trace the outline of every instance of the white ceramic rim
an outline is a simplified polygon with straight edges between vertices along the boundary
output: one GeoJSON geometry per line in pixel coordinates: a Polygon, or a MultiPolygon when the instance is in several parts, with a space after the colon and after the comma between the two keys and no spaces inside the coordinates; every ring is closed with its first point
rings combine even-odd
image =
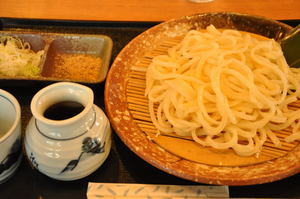
{"type": "Polygon", "coordinates": [[[4,96],[7,100],[9,100],[12,105],[13,105],[16,112],[15,117],[15,119],[12,125],[8,131],[2,136],[0,138],[0,143],[4,142],[8,137],[12,135],[14,131],[17,127],[17,126],[21,119],[21,110],[20,105],[18,101],[13,95],[6,91],[2,89],[0,89],[0,96],[4,96]]]}
{"type": "Polygon", "coordinates": [[[91,109],[94,103],[94,95],[92,90],[88,87],[77,83],[69,82],[58,82],[60,83],[55,83],[45,87],[37,92],[32,99],[30,107],[31,107],[31,111],[34,117],[39,121],[45,122],[46,123],[52,125],[60,126],[67,125],[76,121],[88,113],[91,109]],[[40,98],[46,91],[54,89],[57,87],[61,87],[62,86],[69,86],[79,88],[86,91],[86,93],[91,100],[85,106],[82,112],[81,112],[75,116],[72,117],[64,120],[52,120],[45,117],[37,111],[36,106],[37,102],[40,98]]]}

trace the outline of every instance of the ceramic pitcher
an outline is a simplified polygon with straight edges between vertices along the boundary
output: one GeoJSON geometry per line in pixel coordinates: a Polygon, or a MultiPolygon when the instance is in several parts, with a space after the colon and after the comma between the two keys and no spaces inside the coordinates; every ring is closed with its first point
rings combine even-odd
{"type": "Polygon", "coordinates": [[[60,180],[73,180],[82,178],[90,174],[99,168],[108,156],[111,146],[111,130],[109,122],[106,116],[102,110],[94,104],[94,98],[93,91],[88,87],[75,83],[62,82],[53,84],[42,89],[32,98],[31,105],[32,117],[26,129],[25,136],[25,146],[26,154],[32,165],[38,170],[49,177],[60,180]],[[74,116],[68,116],[69,111],[63,112],[67,118],[52,118],[46,115],[47,110],[54,106],[65,102],[72,102],[82,105],[82,110],[74,116]]]}

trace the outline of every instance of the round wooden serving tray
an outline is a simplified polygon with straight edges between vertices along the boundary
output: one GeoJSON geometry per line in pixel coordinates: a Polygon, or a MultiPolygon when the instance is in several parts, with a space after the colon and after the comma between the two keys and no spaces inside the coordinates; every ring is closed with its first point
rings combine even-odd
{"type": "MultiPolygon", "coordinates": [[[[235,29],[254,33],[277,40],[282,38],[292,28],[282,23],[261,17],[233,13],[206,13],[168,21],[149,29],[135,38],[122,50],[115,60],[107,77],[105,89],[105,104],[108,115],[115,131],[125,144],[136,154],[154,166],[170,174],[193,181],[210,184],[235,185],[246,185],[266,183],[284,178],[300,172],[300,147],[299,142],[287,143],[283,141],[284,137],[290,134],[290,130],[275,132],[282,141],[282,146],[278,147],[274,146],[271,141],[267,141],[258,157],[240,157],[230,150],[216,150],[198,145],[189,138],[184,138],[172,135],[164,135],[156,136],[157,131],[150,119],[147,99],[144,94],[145,86],[145,71],[154,56],[166,53],[167,49],[177,44],[185,33],[192,29],[200,29],[212,24],[217,28],[235,29]]],[[[293,108],[300,108],[300,102],[293,104],[293,108]]]]}

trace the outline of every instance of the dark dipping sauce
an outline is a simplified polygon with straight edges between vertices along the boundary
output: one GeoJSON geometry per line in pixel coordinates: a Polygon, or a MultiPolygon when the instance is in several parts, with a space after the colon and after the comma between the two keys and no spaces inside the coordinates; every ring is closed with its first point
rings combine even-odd
{"type": "Polygon", "coordinates": [[[43,115],[47,118],[53,120],[63,120],[68,119],[75,116],[80,113],[84,110],[84,106],[81,104],[77,102],[71,101],[63,101],[54,104],[48,107],[45,111],[43,115]]]}

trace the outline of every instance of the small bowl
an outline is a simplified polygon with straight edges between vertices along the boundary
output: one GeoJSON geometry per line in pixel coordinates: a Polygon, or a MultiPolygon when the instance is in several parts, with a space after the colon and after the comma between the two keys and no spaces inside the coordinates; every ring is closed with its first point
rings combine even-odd
{"type": "Polygon", "coordinates": [[[10,178],[14,173],[17,169],[20,163],[22,158],[21,141],[21,111],[20,106],[16,98],[5,90],[0,89],[0,152],[1,150],[0,157],[0,184],[4,182],[10,178]]]}

